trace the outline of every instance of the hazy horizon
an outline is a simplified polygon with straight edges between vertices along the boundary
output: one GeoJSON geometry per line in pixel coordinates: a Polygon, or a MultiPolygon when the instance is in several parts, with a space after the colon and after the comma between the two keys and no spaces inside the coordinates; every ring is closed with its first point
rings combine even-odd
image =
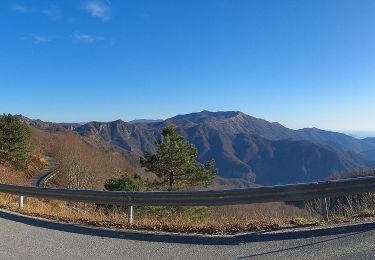
{"type": "MultiPolygon", "coordinates": [[[[38,119],[44,121],[52,122],[57,123],[74,123],[85,124],[89,122],[95,121],[100,122],[110,122],[118,120],[122,120],[126,122],[128,122],[140,120],[165,120],[171,117],[163,118],[135,118],[125,119],[125,117],[121,118],[117,118],[106,120],[95,120],[97,119],[91,120],[77,121],[71,120],[65,121],[53,120],[49,120],[38,117],[32,117],[22,113],[19,115],[22,115],[27,117],[31,119],[38,119]]],[[[277,122],[288,128],[295,130],[301,129],[304,128],[314,128],[314,127],[318,128],[322,130],[337,132],[345,134],[356,138],[361,139],[369,137],[375,137],[375,130],[373,131],[354,130],[330,129],[326,129],[320,128],[316,126],[312,126],[299,128],[293,128],[289,127],[282,122],[277,122]]],[[[227,111],[208,111],[211,112],[229,112],[227,111]]],[[[265,118],[260,118],[267,121],[271,122],[273,121],[270,121],[265,118]]],[[[196,113],[202,111],[194,111],[190,113],[196,113]]],[[[183,114],[181,114],[176,114],[172,116],[181,115],[183,114]]],[[[254,116],[252,115],[250,114],[250,116],[254,116]]]]}

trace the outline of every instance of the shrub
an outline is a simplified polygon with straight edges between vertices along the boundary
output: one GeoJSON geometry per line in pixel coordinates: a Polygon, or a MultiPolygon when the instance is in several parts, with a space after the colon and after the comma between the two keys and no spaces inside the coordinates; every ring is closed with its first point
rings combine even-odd
{"type": "Polygon", "coordinates": [[[140,183],[139,179],[131,177],[126,173],[119,178],[112,177],[112,178],[106,181],[104,185],[105,189],[112,191],[139,191],[140,189],[140,183]]]}

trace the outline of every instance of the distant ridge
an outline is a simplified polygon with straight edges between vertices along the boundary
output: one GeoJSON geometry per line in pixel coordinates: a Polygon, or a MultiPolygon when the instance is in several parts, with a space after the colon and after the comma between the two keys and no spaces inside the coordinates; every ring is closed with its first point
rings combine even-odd
{"type": "Polygon", "coordinates": [[[158,123],[163,121],[165,120],[159,119],[134,119],[136,120],[132,120],[127,123],[134,124],[147,124],[158,123]]]}
{"type": "Polygon", "coordinates": [[[30,126],[41,130],[54,131],[63,131],[68,130],[72,131],[77,127],[81,126],[81,124],[79,123],[60,123],[48,122],[37,119],[31,119],[26,117],[22,115],[16,115],[18,118],[26,124],[30,126]]]}
{"type": "MultiPolygon", "coordinates": [[[[184,115],[180,115],[161,121],[133,123],[118,120],[111,122],[89,122],[83,125],[56,125],[65,129],[69,128],[90,140],[109,144],[130,157],[133,163],[137,163],[141,155],[145,152],[155,152],[155,142],[161,138],[161,130],[168,125],[175,125],[180,133],[190,142],[195,144],[199,151],[199,160],[203,161],[214,158],[219,168],[220,182],[226,179],[234,179],[263,185],[292,183],[323,180],[329,175],[336,171],[347,171],[362,168],[375,167],[375,138],[357,139],[344,134],[312,128],[296,130],[289,129],[278,123],[271,123],[265,120],[247,115],[239,111],[215,112],[203,111],[184,115]]],[[[32,126],[46,128],[42,123],[28,123],[32,126]]],[[[52,127],[47,123],[47,130],[52,127]]]]}
{"type": "Polygon", "coordinates": [[[360,139],[370,138],[374,138],[375,136],[375,131],[338,131],[351,136],[360,139]]]}

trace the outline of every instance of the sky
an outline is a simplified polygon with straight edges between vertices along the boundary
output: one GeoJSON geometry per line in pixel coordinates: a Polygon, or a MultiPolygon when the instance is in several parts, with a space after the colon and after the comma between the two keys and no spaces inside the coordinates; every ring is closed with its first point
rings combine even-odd
{"type": "Polygon", "coordinates": [[[112,0],[20,1],[0,0],[0,113],[24,114],[29,117],[58,122],[108,121],[118,119],[128,120],[143,118],[163,119],[176,115],[204,110],[217,111],[239,111],[293,128],[318,127],[323,129],[353,131],[375,131],[375,0],[207,0],[203,1],[193,0],[112,0]]]}

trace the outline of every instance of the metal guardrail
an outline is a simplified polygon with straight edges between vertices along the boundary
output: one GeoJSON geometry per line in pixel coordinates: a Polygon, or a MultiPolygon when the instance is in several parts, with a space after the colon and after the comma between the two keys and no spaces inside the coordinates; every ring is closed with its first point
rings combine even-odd
{"type": "Polygon", "coordinates": [[[375,192],[375,176],[338,180],[322,182],[259,187],[253,188],[225,190],[189,191],[171,192],[173,191],[147,192],[127,192],[115,191],[93,190],[76,190],[53,188],[45,188],[0,184],[0,192],[16,195],[20,195],[20,207],[24,196],[67,201],[87,202],[101,204],[115,204],[119,205],[130,206],[130,211],[128,215],[132,215],[133,206],[204,206],[227,205],[272,202],[282,201],[287,202],[302,201],[317,198],[336,197],[351,194],[357,194],[369,192],[375,192]]]}
{"type": "Polygon", "coordinates": [[[36,184],[36,187],[44,187],[46,186],[48,181],[56,176],[57,172],[55,171],[51,171],[47,173],[46,174],[46,175],[41,178],[36,184]]]}
{"type": "Polygon", "coordinates": [[[32,180],[32,185],[36,186],[37,187],[45,187],[48,181],[54,177],[57,173],[56,169],[58,164],[56,160],[53,158],[48,156],[44,158],[47,160],[48,166],[42,171],[41,171],[39,175],[33,177],[32,180]]]}
{"type": "Polygon", "coordinates": [[[54,177],[57,173],[56,168],[57,170],[58,163],[56,159],[52,157],[46,156],[45,158],[48,164],[48,165],[42,172],[35,184],[36,187],[46,187],[47,182],[54,177]]]}

